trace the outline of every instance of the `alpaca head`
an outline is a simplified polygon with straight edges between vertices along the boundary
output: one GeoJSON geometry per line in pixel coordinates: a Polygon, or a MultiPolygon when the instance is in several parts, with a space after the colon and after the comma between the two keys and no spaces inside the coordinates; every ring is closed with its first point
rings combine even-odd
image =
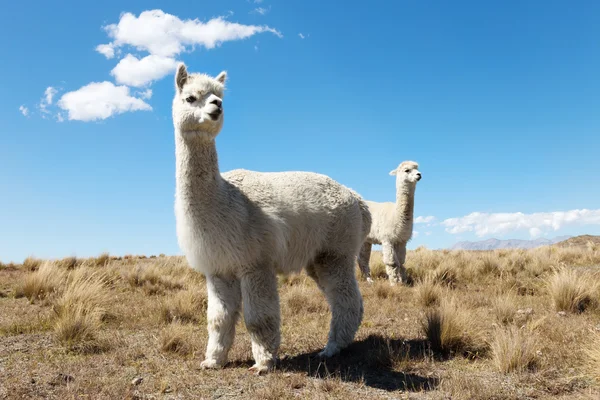
{"type": "Polygon", "coordinates": [[[189,74],[185,66],[182,62],[178,67],[175,78],[175,95],[172,108],[174,125],[177,131],[185,138],[198,137],[206,139],[214,139],[222,128],[224,116],[223,109],[223,100],[224,85],[227,75],[225,71],[221,72],[216,78],[203,74],[193,73],[189,74]]]}
{"type": "Polygon", "coordinates": [[[402,184],[406,183],[415,185],[420,180],[422,175],[418,169],[418,163],[411,161],[403,161],[396,169],[390,171],[390,175],[396,176],[397,184],[402,184]]]}

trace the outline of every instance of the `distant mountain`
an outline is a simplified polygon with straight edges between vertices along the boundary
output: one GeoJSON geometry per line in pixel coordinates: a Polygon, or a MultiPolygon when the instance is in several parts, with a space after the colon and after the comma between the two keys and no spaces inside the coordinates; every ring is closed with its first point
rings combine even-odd
{"type": "Polygon", "coordinates": [[[513,239],[501,240],[493,238],[481,241],[464,241],[456,243],[455,245],[450,248],[453,250],[483,250],[506,249],[528,249],[542,246],[551,245],[564,241],[570,238],[572,236],[561,236],[552,239],[540,238],[532,240],[525,240],[513,239]]]}
{"type": "Polygon", "coordinates": [[[556,243],[557,246],[562,247],[583,247],[587,246],[590,242],[594,244],[600,244],[600,236],[586,235],[581,235],[579,236],[571,237],[566,240],[556,243]]]}

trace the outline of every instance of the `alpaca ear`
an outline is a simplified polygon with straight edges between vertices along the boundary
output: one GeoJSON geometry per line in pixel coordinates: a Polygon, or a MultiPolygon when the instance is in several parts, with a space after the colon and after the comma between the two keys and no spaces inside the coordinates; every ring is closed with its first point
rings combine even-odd
{"type": "Polygon", "coordinates": [[[389,175],[394,176],[397,174],[397,169],[395,169],[391,171],[390,170],[389,175]]]}
{"type": "Polygon", "coordinates": [[[175,79],[176,86],[179,91],[181,91],[188,78],[188,73],[186,67],[184,63],[180,63],[177,68],[175,79]]]}
{"type": "Polygon", "coordinates": [[[220,82],[221,84],[225,84],[226,79],[227,77],[227,73],[226,71],[222,71],[216,78],[216,80],[220,82]]]}

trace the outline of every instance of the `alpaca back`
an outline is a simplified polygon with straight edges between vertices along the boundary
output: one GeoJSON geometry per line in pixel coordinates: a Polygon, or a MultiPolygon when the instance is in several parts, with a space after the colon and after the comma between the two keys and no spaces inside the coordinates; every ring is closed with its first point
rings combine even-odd
{"type": "Polygon", "coordinates": [[[359,195],[325,175],[307,172],[279,172],[263,173],[244,170],[235,170],[222,174],[223,178],[242,193],[252,214],[249,219],[260,225],[261,259],[265,262],[271,262],[282,272],[286,273],[299,271],[321,253],[346,254],[350,256],[357,253],[370,227],[370,214],[366,205],[359,195]]]}

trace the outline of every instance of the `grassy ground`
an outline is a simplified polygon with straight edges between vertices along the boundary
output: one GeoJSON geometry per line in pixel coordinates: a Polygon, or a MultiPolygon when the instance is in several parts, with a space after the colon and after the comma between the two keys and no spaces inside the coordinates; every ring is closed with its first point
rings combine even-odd
{"type": "Polygon", "coordinates": [[[372,268],[376,283],[360,282],[366,312],[354,344],[334,359],[321,364],[315,355],[326,343],[330,315],[326,303],[313,282],[303,274],[279,279],[282,316],[281,360],[276,371],[260,378],[249,373],[251,354],[249,337],[241,321],[227,368],[217,371],[199,371],[206,343],[206,293],[203,277],[189,269],[182,258],[169,257],[116,259],[105,254],[93,259],[67,259],[48,262],[28,258],[22,265],[0,265],[0,398],[131,398],[226,398],[286,399],[291,398],[530,399],[600,399],[600,246],[592,244],[581,247],[551,247],[529,250],[482,252],[417,250],[409,252],[407,262],[413,285],[389,287],[379,253],[373,253],[372,268]]]}

